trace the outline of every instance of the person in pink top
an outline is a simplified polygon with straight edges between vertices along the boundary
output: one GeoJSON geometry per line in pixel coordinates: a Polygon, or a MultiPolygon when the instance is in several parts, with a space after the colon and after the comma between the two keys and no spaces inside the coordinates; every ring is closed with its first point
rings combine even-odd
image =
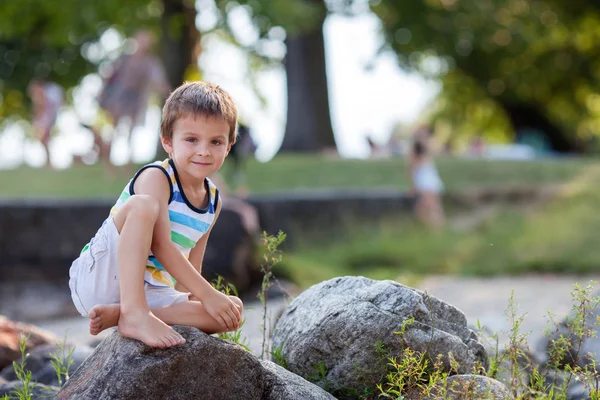
{"type": "MultiPolygon", "coordinates": [[[[153,35],[149,31],[143,30],[134,35],[135,45],[135,51],[131,54],[124,54],[113,63],[111,72],[105,80],[104,85],[98,98],[99,107],[104,111],[106,121],[115,129],[124,121],[128,122],[127,134],[130,152],[132,131],[135,127],[143,124],[149,99],[151,93],[155,92],[165,98],[169,95],[171,88],[167,81],[164,69],[161,63],[151,52],[154,41],[153,35]]],[[[99,127],[86,126],[94,132],[96,144],[100,147],[99,154],[106,162],[110,156],[111,145],[114,135],[105,142],[102,138],[99,127]]]]}
{"type": "Polygon", "coordinates": [[[28,92],[32,102],[33,114],[32,124],[34,135],[42,144],[46,155],[46,167],[51,165],[49,145],[52,129],[56,121],[59,110],[63,103],[64,91],[59,85],[53,82],[47,82],[42,80],[34,79],[29,83],[28,92]]]}

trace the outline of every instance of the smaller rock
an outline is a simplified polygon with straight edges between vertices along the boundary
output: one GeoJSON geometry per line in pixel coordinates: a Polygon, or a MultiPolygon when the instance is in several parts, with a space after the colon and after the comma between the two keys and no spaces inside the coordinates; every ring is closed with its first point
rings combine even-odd
{"type": "MultiPolygon", "coordinates": [[[[53,353],[63,358],[66,368],[68,361],[68,352],[72,349],[73,351],[70,357],[72,362],[68,369],[70,375],[78,368],[93,351],[91,347],[84,345],[77,346],[66,344],[62,352],[56,345],[48,344],[39,346],[30,351],[26,359],[26,369],[32,372],[32,380],[46,385],[59,386],[58,378],[54,368],[51,362],[53,353]]],[[[4,378],[8,381],[17,380],[17,377],[12,366],[9,366],[0,372],[0,377],[4,378]]]]}
{"type": "Polygon", "coordinates": [[[334,397],[319,387],[312,384],[299,376],[292,373],[280,366],[270,361],[262,360],[261,363],[264,368],[272,374],[266,374],[267,384],[269,387],[270,399],[275,400],[291,400],[295,399],[302,400],[318,400],[335,399],[334,397]]]}
{"type": "Polygon", "coordinates": [[[53,344],[58,342],[58,338],[53,334],[43,330],[33,325],[26,324],[12,321],[3,316],[0,316],[0,370],[12,364],[13,361],[20,359],[21,355],[19,344],[19,340],[22,334],[28,338],[26,348],[26,352],[38,346],[45,344],[53,344]]]}

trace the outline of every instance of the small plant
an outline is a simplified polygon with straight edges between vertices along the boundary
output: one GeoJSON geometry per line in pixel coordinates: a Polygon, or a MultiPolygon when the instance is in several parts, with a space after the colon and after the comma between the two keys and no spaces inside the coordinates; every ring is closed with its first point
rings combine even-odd
{"type": "MultiPolygon", "coordinates": [[[[242,337],[242,328],[246,322],[246,319],[244,318],[238,329],[234,331],[228,332],[221,332],[216,335],[218,338],[232,342],[240,346],[249,352],[251,351],[249,348],[245,337],[242,337]]],[[[215,289],[224,293],[227,295],[233,295],[238,296],[238,292],[236,286],[228,282],[219,274],[216,279],[211,282],[212,285],[215,289]]]]}
{"type": "Polygon", "coordinates": [[[244,318],[238,329],[234,331],[228,332],[223,332],[216,334],[219,339],[227,340],[236,344],[242,347],[245,351],[251,352],[250,348],[248,347],[246,338],[242,336],[242,328],[247,320],[244,318]]]}
{"type": "MultiPolygon", "coordinates": [[[[413,317],[402,322],[400,331],[394,333],[400,337],[401,345],[401,350],[398,357],[392,356],[388,357],[388,362],[389,370],[382,383],[376,384],[382,398],[399,399],[404,399],[403,395],[408,391],[417,391],[423,394],[429,394],[439,381],[446,378],[447,374],[443,372],[442,359],[442,355],[438,355],[432,364],[427,352],[419,352],[410,348],[405,338],[406,329],[415,322],[413,317]]],[[[385,354],[385,350],[382,345],[376,343],[376,350],[381,354],[385,354]]]]}
{"type": "Polygon", "coordinates": [[[61,387],[68,381],[69,377],[69,369],[74,361],[72,355],[76,347],[71,347],[67,348],[66,339],[66,335],[62,342],[57,343],[58,352],[54,352],[50,354],[51,360],[51,364],[56,374],[58,382],[58,386],[61,387]]]}
{"type": "Polygon", "coordinates": [[[18,342],[21,355],[21,358],[19,362],[13,361],[13,367],[18,380],[22,383],[19,386],[11,392],[12,397],[21,400],[31,400],[33,396],[33,390],[36,384],[37,383],[31,381],[32,375],[31,371],[26,369],[26,359],[28,355],[26,352],[29,336],[21,335],[18,342]]]}
{"type": "Polygon", "coordinates": [[[238,296],[238,292],[236,286],[231,283],[226,281],[221,275],[217,275],[217,278],[212,281],[211,284],[215,289],[227,295],[231,295],[238,296]]]}
{"type": "Polygon", "coordinates": [[[324,362],[320,361],[319,363],[313,364],[314,373],[307,378],[312,382],[320,382],[322,388],[326,391],[331,390],[331,382],[327,379],[327,375],[328,371],[326,366],[324,362]]]}
{"type": "Polygon", "coordinates": [[[283,354],[282,346],[280,347],[272,347],[271,352],[272,359],[279,365],[286,369],[288,369],[288,363],[286,358],[283,354]]]}
{"type": "Polygon", "coordinates": [[[263,278],[259,292],[257,295],[263,306],[262,327],[262,342],[261,359],[264,359],[265,354],[268,352],[267,323],[268,319],[267,312],[268,290],[273,286],[274,277],[273,276],[273,267],[281,261],[282,257],[281,252],[278,248],[286,239],[286,234],[281,231],[280,230],[276,236],[269,235],[264,231],[262,238],[265,250],[263,257],[264,262],[261,265],[261,271],[263,274],[263,278]]]}

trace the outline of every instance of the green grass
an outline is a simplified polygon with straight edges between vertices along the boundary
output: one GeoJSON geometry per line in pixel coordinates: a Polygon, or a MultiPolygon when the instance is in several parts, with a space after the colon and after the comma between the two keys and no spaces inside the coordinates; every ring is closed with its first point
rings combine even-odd
{"type": "MultiPolygon", "coordinates": [[[[592,159],[563,159],[527,162],[509,162],[444,158],[437,161],[441,175],[449,191],[458,192],[470,188],[514,186],[534,187],[561,184],[563,188],[560,196],[534,209],[525,209],[507,206],[469,231],[455,229],[452,220],[449,229],[435,233],[418,226],[410,215],[403,220],[389,220],[365,226],[348,221],[347,229],[319,234],[294,235],[294,248],[285,254],[283,263],[275,269],[276,274],[288,276],[303,287],[340,275],[363,275],[378,279],[397,279],[408,284],[427,274],[489,275],[534,272],[563,272],[580,273],[600,271],[600,247],[596,238],[600,228],[600,213],[596,212],[600,199],[600,163],[592,159]]],[[[334,159],[305,155],[277,157],[269,163],[249,162],[248,167],[248,187],[252,193],[262,193],[339,188],[359,189],[378,188],[407,189],[405,163],[401,159],[371,161],[334,159]]],[[[129,173],[113,180],[106,176],[101,166],[82,166],[63,171],[23,168],[11,171],[0,171],[0,197],[9,198],[30,197],[93,198],[103,197],[114,199],[129,178],[129,173]]]]}
{"type": "Polygon", "coordinates": [[[387,221],[368,227],[348,224],[349,228],[337,236],[326,241],[317,236],[305,235],[285,257],[279,273],[290,278],[304,287],[336,276],[347,275],[362,275],[376,279],[395,279],[407,284],[429,274],[498,275],[544,272],[551,273],[585,273],[600,272],[600,247],[597,242],[600,229],[600,213],[596,210],[600,200],[600,166],[586,170],[561,188],[555,198],[533,208],[517,208],[508,204],[469,230],[456,229],[451,218],[449,226],[441,232],[427,231],[408,217],[403,220],[387,221]]]}
{"type": "MultiPolygon", "coordinates": [[[[314,155],[278,156],[266,164],[252,160],[247,167],[247,185],[250,191],[258,194],[292,190],[386,188],[404,190],[408,187],[405,162],[401,159],[377,160],[359,160],[335,159],[314,155]]],[[[511,185],[540,185],[564,182],[571,179],[595,161],[591,159],[567,159],[526,162],[489,161],[442,158],[437,161],[440,172],[448,190],[453,191],[473,187],[511,185]]],[[[86,198],[108,197],[113,199],[121,190],[131,176],[130,172],[122,170],[115,178],[108,177],[101,165],[75,167],[60,171],[23,167],[13,170],[0,171],[0,197],[7,198],[34,197],[86,198]]],[[[229,166],[225,165],[224,170],[226,177],[229,166]]]]}

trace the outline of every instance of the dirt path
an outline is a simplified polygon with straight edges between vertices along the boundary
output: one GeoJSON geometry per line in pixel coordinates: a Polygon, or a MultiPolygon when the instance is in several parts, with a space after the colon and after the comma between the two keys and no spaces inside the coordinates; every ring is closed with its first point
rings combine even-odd
{"type": "MultiPolygon", "coordinates": [[[[591,281],[600,282],[600,274],[587,276],[543,275],[533,275],[514,277],[468,278],[437,276],[428,277],[419,284],[419,288],[440,299],[453,305],[464,312],[470,325],[476,326],[478,320],[492,332],[496,332],[500,334],[501,343],[505,343],[507,339],[507,333],[511,326],[505,314],[512,291],[514,291],[514,300],[518,307],[517,315],[526,314],[520,331],[524,333],[530,332],[529,343],[531,348],[537,349],[544,336],[545,330],[551,326],[547,315],[550,310],[559,322],[566,316],[571,308],[572,303],[570,294],[577,282],[583,287],[591,281]]],[[[600,286],[596,284],[592,293],[596,294],[600,286]]]]}

